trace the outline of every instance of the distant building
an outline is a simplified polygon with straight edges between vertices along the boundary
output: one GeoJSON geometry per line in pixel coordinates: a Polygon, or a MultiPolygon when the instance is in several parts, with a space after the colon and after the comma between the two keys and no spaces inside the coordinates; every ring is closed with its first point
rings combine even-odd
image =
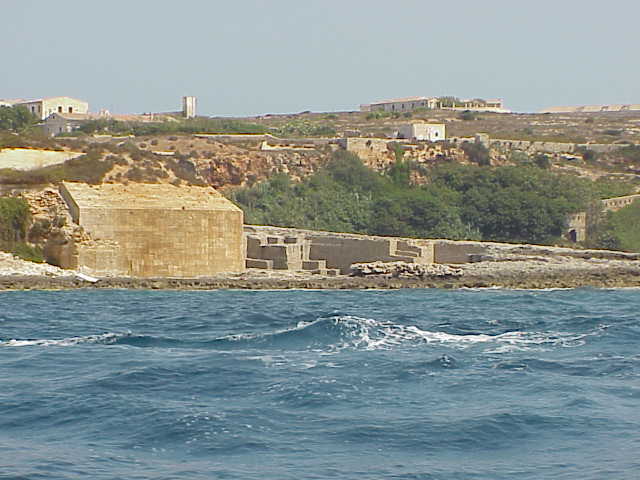
{"type": "Polygon", "coordinates": [[[32,100],[6,100],[3,102],[12,102],[11,106],[24,106],[33,114],[41,120],[45,119],[50,115],[54,113],[85,114],[89,112],[89,105],[87,102],[69,97],[49,97],[45,98],[32,100]]]}
{"type": "Polygon", "coordinates": [[[540,113],[596,113],[617,112],[640,111],[640,104],[613,104],[609,105],[594,105],[572,106],[556,106],[541,110],[540,113]]]}
{"type": "Polygon", "coordinates": [[[101,117],[92,114],[82,113],[59,113],[55,112],[48,116],[43,123],[42,127],[45,133],[50,136],[54,136],[71,132],[78,129],[82,124],[101,117]]]}
{"type": "Polygon", "coordinates": [[[510,113],[510,110],[504,108],[503,99],[491,99],[487,100],[477,99],[463,99],[454,106],[442,107],[441,108],[449,110],[468,111],[500,113],[510,113]]]}
{"type": "Polygon", "coordinates": [[[185,118],[194,118],[196,115],[197,100],[195,96],[182,96],[182,113],[185,118]]]}
{"type": "Polygon", "coordinates": [[[360,111],[364,112],[373,111],[381,111],[393,113],[401,113],[414,111],[419,108],[434,109],[464,110],[503,113],[509,113],[510,111],[504,108],[503,99],[497,99],[484,100],[480,99],[467,99],[456,101],[456,103],[448,106],[438,97],[407,97],[405,98],[392,99],[366,104],[360,105],[360,111]]]}
{"type": "Polygon", "coordinates": [[[407,97],[405,98],[391,99],[372,103],[368,105],[361,105],[361,111],[370,111],[401,112],[407,112],[412,111],[418,108],[436,109],[438,105],[438,99],[434,97],[407,97]]]}
{"type": "Polygon", "coordinates": [[[411,123],[409,124],[403,125],[399,128],[398,137],[404,139],[417,140],[440,141],[445,139],[445,124],[419,123],[411,123]]]}

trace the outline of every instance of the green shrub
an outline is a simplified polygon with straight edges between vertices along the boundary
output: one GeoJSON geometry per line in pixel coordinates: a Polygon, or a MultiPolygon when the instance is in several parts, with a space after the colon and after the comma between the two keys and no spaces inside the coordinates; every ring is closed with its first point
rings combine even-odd
{"type": "Polygon", "coordinates": [[[31,217],[28,203],[24,199],[12,197],[0,197],[0,246],[6,248],[26,240],[27,230],[31,217]]]}
{"type": "Polygon", "coordinates": [[[10,252],[24,260],[39,263],[44,263],[44,257],[42,249],[40,247],[34,246],[24,243],[17,243],[10,252]]]}
{"type": "Polygon", "coordinates": [[[477,119],[478,117],[477,113],[467,110],[465,110],[458,115],[458,118],[464,121],[472,121],[477,119]]]}

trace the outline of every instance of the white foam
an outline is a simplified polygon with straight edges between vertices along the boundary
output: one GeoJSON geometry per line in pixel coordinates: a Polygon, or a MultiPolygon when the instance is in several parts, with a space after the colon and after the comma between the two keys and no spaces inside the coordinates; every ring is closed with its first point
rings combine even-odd
{"type": "Polygon", "coordinates": [[[446,344],[455,348],[466,348],[478,344],[488,344],[493,349],[486,353],[503,353],[508,351],[557,346],[566,347],[573,347],[584,345],[586,337],[597,333],[578,334],[563,332],[532,332],[514,331],[496,335],[478,334],[461,335],[423,330],[415,326],[407,326],[351,316],[332,317],[331,321],[344,327],[343,333],[348,341],[336,346],[337,351],[349,347],[367,350],[390,349],[401,344],[413,343],[420,344],[446,344]]]}
{"type": "Polygon", "coordinates": [[[129,333],[124,334],[108,333],[103,334],[75,337],[70,337],[62,339],[48,339],[20,340],[12,339],[4,342],[0,342],[0,346],[14,347],[37,346],[71,346],[81,344],[112,344],[119,340],[117,339],[132,335],[129,333]]]}

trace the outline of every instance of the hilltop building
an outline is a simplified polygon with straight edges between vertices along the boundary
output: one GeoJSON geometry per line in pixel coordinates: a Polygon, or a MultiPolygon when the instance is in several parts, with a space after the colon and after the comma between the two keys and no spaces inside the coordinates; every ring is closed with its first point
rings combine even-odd
{"type": "Polygon", "coordinates": [[[410,97],[386,100],[360,105],[360,110],[364,112],[370,112],[381,111],[393,113],[401,113],[414,111],[419,108],[434,109],[464,110],[503,113],[509,113],[510,111],[504,108],[503,99],[497,99],[484,100],[480,99],[465,99],[454,102],[446,102],[440,97],[420,97],[410,97]]]}
{"type": "Polygon", "coordinates": [[[413,140],[440,141],[445,139],[445,124],[421,123],[409,123],[411,124],[402,125],[399,129],[398,134],[398,138],[413,140]]]}
{"type": "Polygon", "coordinates": [[[50,97],[46,98],[31,100],[18,99],[4,100],[0,100],[0,105],[11,106],[24,106],[33,114],[41,120],[43,120],[53,113],[84,114],[88,113],[89,108],[89,104],[85,101],[69,97],[50,97]]]}
{"type": "Polygon", "coordinates": [[[414,110],[418,108],[422,108],[433,109],[437,108],[438,103],[438,99],[434,97],[407,97],[403,98],[385,100],[372,103],[368,106],[370,111],[400,112],[400,113],[414,110]]]}
{"type": "Polygon", "coordinates": [[[223,272],[242,272],[245,267],[245,251],[243,237],[243,212],[211,187],[177,186],[162,184],[105,184],[94,186],[80,183],[63,182],[59,192],[66,204],[72,223],[50,237],[44,251],[49,263],[99,276],[172,277],[187,277],[208,276],[223,272]]]}

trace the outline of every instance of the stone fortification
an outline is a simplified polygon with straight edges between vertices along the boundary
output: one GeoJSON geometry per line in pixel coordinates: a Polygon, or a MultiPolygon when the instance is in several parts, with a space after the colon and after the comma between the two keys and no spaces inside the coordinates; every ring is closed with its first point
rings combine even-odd
{"type": "Polygon", "coordinates": [[[247,243],[247,267],[286,270],[304,270],[333,275],[338,273],[349,274],[352,264],[372,261],[393,262],[399,261],[418,264],[433,264],[433,242],[412,239],[314,231],[265,226],[246,225],[245,232],[247,243]]]}
{"type": "Polygon", "coordinates": [[[60,193],[66,204],[73,224],[81,227],[81,235],[75,227],[70,235],[68,230],[52,234],[45,249],[47,261],[65,268],[75,269],[98,276],[113,275],[143,277],[190,277],[211,275],[221,272],[238,272],[243,270],[245,261],[242,233],[242,211],[211,188],[148,184],[106,184],[98,186],[64,182],[60,188],[60,193]]]}

